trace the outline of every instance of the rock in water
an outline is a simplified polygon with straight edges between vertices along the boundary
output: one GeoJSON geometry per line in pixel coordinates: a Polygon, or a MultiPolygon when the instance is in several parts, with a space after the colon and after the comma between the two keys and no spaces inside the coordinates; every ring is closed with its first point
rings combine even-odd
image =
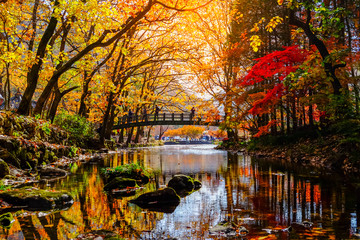
{"type": "Polygon", "coordinates": [[[136,204],[142,208],[145,208],[150,210],[169,213],[174,211],[176,207],[180,202],[180,198],[176,193],[174,189],[170,188],[164,188],[166,189],[159,190],[152,192],[146,193],[139,196],[139,197],[135,199],[130,201],[131,202],[136,204]]]}
{"type": "Polygon", "coordinates": [[[67,176],[67,171],[64,170],[56,167],[47,166],[43,166],[39,171],[41,177],[44,178],[52,178],[63,177],[67,176]]]}
{"type": "Polygon", "coordinates": [[[196,180],[194,180],[194,190],[197,190],[201,188],[202,187],[202,183],[200,181],[196,180]]]}
{"type": "Polygon", "coordinates": [[[136,180],[128,178],[125,178],[117,177],[113,179],[108,183],[104,186],[104,190],[106,191],[110,191],[114,189],[123,189],[129,187],[137,187],[137,185],[136,180]]]}
{"type": "Polygon", "coordinates": [[[11,205],[12,207],[22,209],[20,208],[35,211],[42,211],[58,209],[64,209],[70,207],[73,203],[73,197],[63,192],[52,192],[44,190],[36,189],[30,189],[22,188],[20,189],[16,189],[9,191],[4,192],[0,192],[0,199],[11,205]]]}
{"type": "Polygon", "coordinates": [[[224,221],[219,222],[216,226],[212,227],[209,231],[210,236],[221,236],[226,238],[239,237],[239,236],[242,237],[246,236],[249,232],[246,228],[242,226],[238,226],[232,222],[224,221]]]}
{"type": "Polygon", "coordinates": [[[191,194],[194,191],[200,189],[202,185],[200,181],[196,180],[195,181],[192,177],[184,175],[175,175],[168,183],[168,187],[173,188],[180,197],[184,197],[191,194]]]}
{"type": "Polygon", "coordinates": [[[193,178],[190,177],[185,175],[175,175],[168,183],[168,187],[173,188],[176,192],[185,190],[190,191],[192,191],[194,188],[194,182],[193,178]]]}

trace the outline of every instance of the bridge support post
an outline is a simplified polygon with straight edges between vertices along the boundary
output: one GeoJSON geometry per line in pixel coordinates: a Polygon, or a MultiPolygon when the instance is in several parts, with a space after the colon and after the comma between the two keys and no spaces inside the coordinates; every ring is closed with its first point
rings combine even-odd
{"type": "Polygon", "coordinates": [[[174,113],[172,113],[172,120],[174,123],[174,113]]]}

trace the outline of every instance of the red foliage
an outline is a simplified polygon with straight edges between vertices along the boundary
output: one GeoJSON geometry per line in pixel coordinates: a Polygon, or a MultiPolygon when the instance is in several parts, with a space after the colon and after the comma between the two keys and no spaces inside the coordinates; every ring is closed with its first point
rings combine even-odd
{"type": "Polygon", "coordinates": [[[268,106],[270,104],[274,105],[277,101],[279,99],[283,96],[285,88],[285,86],[281,83],[277,84],[276,84],[274,88],[267,91],[267,92],[264,98],[254,102],[253,105],[253,106],[249,111],[250,114],[254,115],[266,112],[266,106],[268,106]]]}
{"type": "Polygon", "coordinates": [[[304,62],[309,53],[307,50],[301,49],[296,45],[294,46],[284,47],[284,51],[276,51],[266,55],[266,56],[256,59],[258,63],[254,65],[242,82],[240,84],[244,86],[248,86],[262,81],[268,78],[271,78],[276,75],[281,82],[289,73],[296,71],[299,65],[304,62]]]}
{"type": "Polygon", "coordinates": [[[266,94],[264,98],[256,101],[253,103],[253,107],[249,111],[249,113],[255,115],[264,113],[268,111],[270,106],[274,106],[277,102],[285,93],[286,88],[282,82],[286,76],[292,72],[296,71],[300,64],[304,62],[309,53],[307,50],[301,49],[297,46],[291,46],[283,48],[285,49],[281,51],[276,51],[266,55],[266,56],[256,59],[259,63],[256,63],[245,77],[240,83],[243,86],[249,86],[263,81],[267,79],[276,77],[277,84],[273,84],[273,88],[266,90],[266,94]]]}

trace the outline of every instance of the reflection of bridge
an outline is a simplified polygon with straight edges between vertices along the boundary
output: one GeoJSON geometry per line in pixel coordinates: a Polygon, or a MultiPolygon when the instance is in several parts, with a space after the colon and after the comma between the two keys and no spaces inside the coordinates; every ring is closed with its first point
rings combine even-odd
{"type": "Polygon", "coordinates": [[[222,116],[219,116],[214,120],[209,121],[208,118],[203,117],[198,115],[194,116],[190,113],[160,113],[158,114],[135,115],[133,116],[125,116],[119,119],[118,124],[113,125],[113,129],[121,129],[135,127],[143,126],[164,125],[204,125],[219,126],[219,124],[222,120],[222,116]]]}

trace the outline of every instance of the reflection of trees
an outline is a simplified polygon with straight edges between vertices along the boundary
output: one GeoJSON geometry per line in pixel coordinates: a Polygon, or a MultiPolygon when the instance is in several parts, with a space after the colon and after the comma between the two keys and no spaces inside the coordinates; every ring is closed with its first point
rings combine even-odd
{"type": "Polygon", "coordinates": [[[329,180],[321,181],[321,178],[312,178],[308,175],[302,176],[302,172],[297,168],[297,174],[292,174],[288,170],[275,165],[260,161],[252,162],[246,157],[228,154],[228,168],[222,170],[222,174],[225,181],[226,197],[227,203],[226,212],[222,214],[226,216],[226,220],[248,225],[248,227],[258,229],[271,227],[276,228],[286,227],[295,222],[311,221],[319,223],[320,228],[310,233],[313,237],[322,236],[340,239],[349,238],[349,229],[353,228],[357,231],[355,227],[350,224],[351,215],[353,225],[358,225],[356,221],[359,216],[353,206],[357,199],[350,199],[355,195],[348,192],[342,187],[329,180]],[[247,217],[252,217],[255,221],[239,221],[247,217]]]}

